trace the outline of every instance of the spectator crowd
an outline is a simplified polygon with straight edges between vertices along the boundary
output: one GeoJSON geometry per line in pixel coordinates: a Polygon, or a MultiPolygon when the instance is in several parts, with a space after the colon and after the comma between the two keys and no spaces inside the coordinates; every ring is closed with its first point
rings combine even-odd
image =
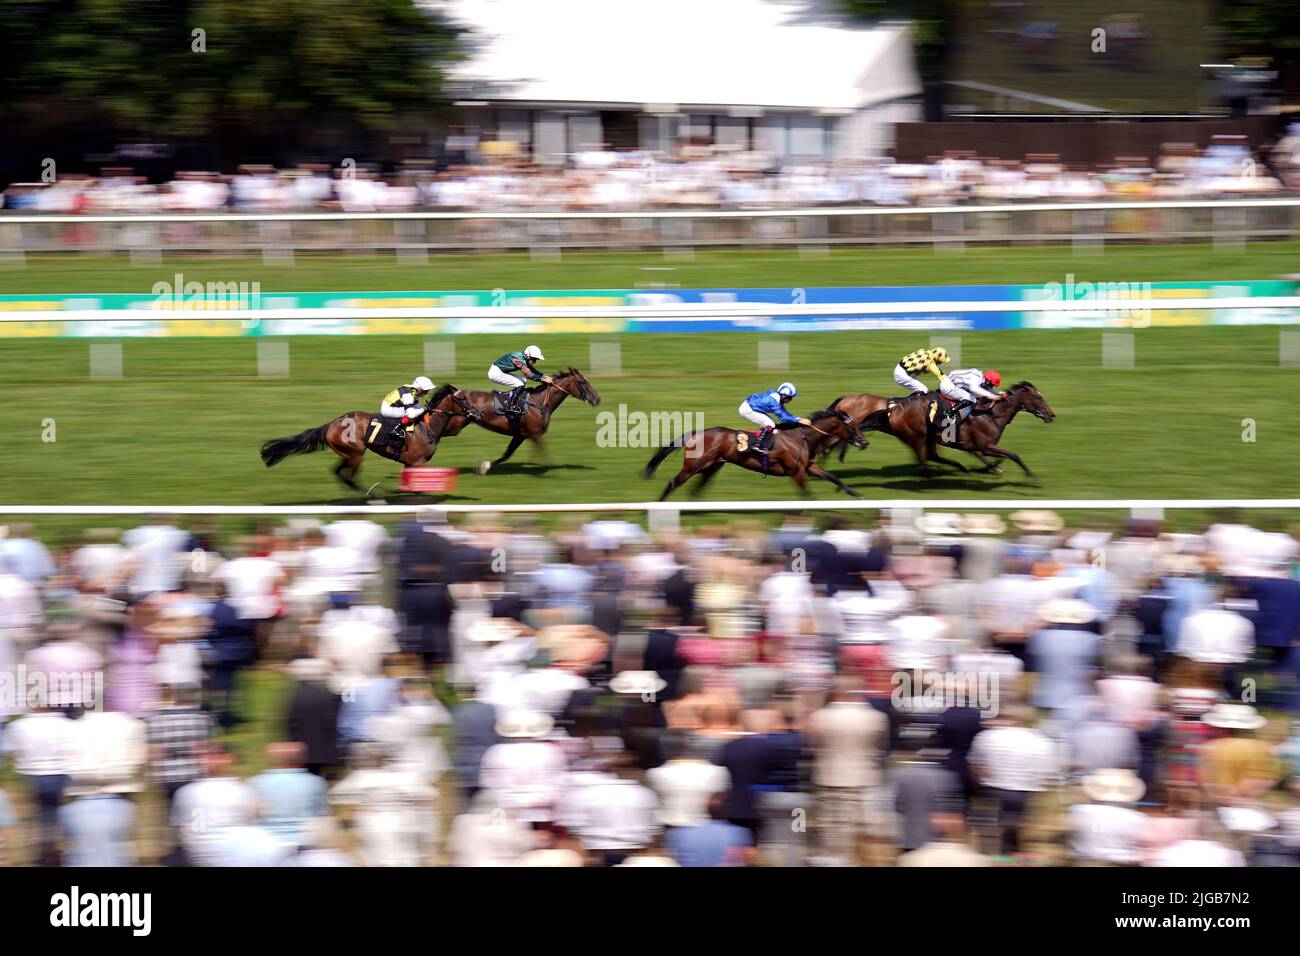
{"type": "Polygon", "coordinates": [[[1275,145],[1254,156],[1238,137],[1220,137],[1203,149],[1190,144],[1166,144],[1157,156],[1120,156],[1100,167],[1064,162],[1055,154],[1032,155],[1020,160],[991,158],[956,149],[918,164],[884,158],[867,160],[777,159],[763,152],[687,144],[666,158],[635,149],[594,148],[576,152],[563,164],[538,163],[509,151],[457,150],[454,163],[409,165],[389,172],[349,165],[306,164],[287,169],[248,164],[232,175],[201,171],[178,172],[169,182],[154,183],[127,167],[103,169],[98,176],[64,174],[52,183],[12,183],[0,197],[6,209],[63,214],[121,213],[280,212],[299,210],[376,211],[602,211],[711,208],[742,209],[1014,203],[1019,202],[1242,198],[1282,194],[1300,187],[1300,123],[1275,145]]]}
{"type": "Polygon", "coordinates": [[[1260,866],[1300,864],[1300,547],[1292,536],[1223,519],[1197,534],[1165,530],[1160,519],[1132,518],[1112,531],[1069,526],[1056,514],[857,513],[815,521],[799,513],[664,531],[622,519],[561,519],[544,530],[527,516],[448,516],[430,508],[389,524],[362,518],[300,519],[248,529],[159,517],[127,530],[94,528],[63,539],[11,523],[0,538],[0,860],[11,865],[539,866],[960,865],[1260,866]]]}

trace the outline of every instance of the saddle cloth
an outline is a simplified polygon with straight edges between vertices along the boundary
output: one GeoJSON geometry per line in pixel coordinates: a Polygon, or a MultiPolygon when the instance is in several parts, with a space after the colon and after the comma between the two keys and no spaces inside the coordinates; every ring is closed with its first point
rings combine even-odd
{"type": "Polygon", "coordinates": [[[528,397],[527,391],[522,392],[519,396],[517,406],[512,407],[510,391],[493,391],[493,410],[495,415],[522,415],[527,411],[528,397]]]}
{"type": "MultiPolygon", "coordinates": [[[[376,413],[372,418],[366,437],[366,444],[369,448],[387,449],[398,443],[394,433],[401,425],[401,420],[397,418],[389,418],[376,413]]],[[[404,437],[400,443],[404,444],[404,437]]]]}

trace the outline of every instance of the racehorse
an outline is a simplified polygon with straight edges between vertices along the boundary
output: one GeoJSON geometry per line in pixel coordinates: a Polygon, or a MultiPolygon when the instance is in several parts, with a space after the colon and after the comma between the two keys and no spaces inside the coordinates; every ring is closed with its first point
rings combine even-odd
{"type": "Polygon", "coordinates": [[[387,448],[371,447],[367,444],[372,429],[390,421],[381,416],[359,411],[349,412],[323,425],[286,438],[273,439],[264,443],[261,449],[261,457],[267,467],[273,466],[288,456],[309,453],[329,448],[342,458],[334,472],[350,489],[362,490],[355,480],[365,453],[369,450],[409,467],[425,463],[434,455],[439,441],[449,424],[467,418],[467,410],[458,397],[454,386],[448,384],[440,387],[427,403],[427,411],[408,431],[402,448],[395,454],[387,448]]]}
{"type": "Polygon", "coordinates": [[[833,408],[813,413],[811,426],[801,425],[776,431],[765,470],[761,456],[748,450],[755,438],[752,432],[725,427],[714,427],[698,432],[683,434],[657,451],[645,468],[645,478],[653,477],[655,470],[669,455],[680,448],[685,449],[685,461],[680,472],[669,481],[659,500],[663,501],[678,487],[698,473],[701,477],[693,492],[699,494],[726,462],[767,474],[787,476],[793,479],[805,495],[809,494],[806,483],[808,475],[829,481],[853,497],[863,497],[813,460],[826,442],[836,440],[846,441],[859,448],[866,448],[867,440],[850,416],[833,408]]]}
{"type": "MultiPolygon", "coordinates": [[[[600,405],[601,397],[578,370],[570,368],[553,376],[554,384],[544,383],[528,390],[526,412],[514,418],[494,411],[493,394],[485,391],[465,390],[458,397],[479,415],[472,422],[491,431],[510,436],[510,442],[501,456],[497,460],[480,462],[475,468],[479,475],[486,474],[491,468],[508,460],[525,440],[530,440],[539,445],[549,426],[551,415],[567,397],[573,397],[592,406],[600,405]]],[[[456,418],[449,421],[441,434],[443,438],[457,435],[471,419],[456,418]]]]}
{"type": "MultiPolygon", "coordinates": [[[[871,414],[887,407],[889,398],[866,393],[857,394],[842,396],[830,404],[829,409],[841,411],[849,415],[860,428],[871,414]]],[[[843,464],[850,443],[838,441],[829,441],[824,443],[821,454],[824,459],[839,445],[839,461],[843,464]]]]}
{"type": "Polygon", "coordinates": [[[997,442],[1009,424],[1022,409],[1050,424],[1055,418],[1055,414],[1037,389],[1029,382],[1023,381],[1010,386],[1003,400],[979,404],[968,417],[958,422],[952,439],[945,438],[946,431],[928,421],[930,400],[926,394],[915,394],[870,414],[861,426],[863,431],[879,431],[896,436],[913,450],[922,472],[928,472],[927,460],[954,465],[962,471],[969,471],[962,463],[940,457],[937,452],[937,443],[975,454],[991,473],[1000,471],[997,465],[986,461],[985,455],[1015,461],[1030,478],[1035,475],[1016,453],[998,447],[997,442]]]}

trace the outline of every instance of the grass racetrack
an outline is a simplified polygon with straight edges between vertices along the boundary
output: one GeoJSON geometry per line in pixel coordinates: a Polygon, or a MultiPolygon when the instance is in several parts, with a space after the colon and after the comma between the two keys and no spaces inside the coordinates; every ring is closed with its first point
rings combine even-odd
{"type": "MultiPolygon", "coordinates": [[[[336,459],[329,451],[293,458],[268,471],[257,458],[260,442],[321,424],[348,410],[374,411],[385,391],[422,371],[424,337],[293,337],[289,338],[291,375],[283,379],[257,377],[256,339],[125,339],[123,379],[92,382],[85,339],[9,339],[0,344],[0,418],[7,440],[0,477],[3,504],[305,504],[357,502],[330,474],[336,459]],[[43,441],[46,418],[55,419],[55,442],[43,441]]],[[[871,447],[829,467],[867,498],[1267,498],[1292,497],[1299,425],[1289,393],[1297,372],[1279,367],[1277,327],[1153,327],[1137,331],[1134,369],[1103,369],[1100,331],[964,332],[961,364],[1001,370],[1007,384],[1025,378],[1037,385],[1059,417],[1052,425],[1022,415],[1008,428],[1001,445],[1020,454],[1041,478],[1031,485],[1010,462],[1002,475],[917,477],[910,452],[891,436],[872,435],[871,447]]],[[[132,268],[124,259],[40,259],[0,274],[2,292],[141,291],[181,270],[187,280],[260,281],[264,291],[330,289],[625,288],[653,281],[700,287],[1065,281],[1147,281],[1275,278],[1294,268],[1299,245],[1279,243],[1220,253],[1207,246],[1113,247],[1103,256],[1073,256],[1068,248],[972,249],[960,256],[919,250],[835,250],[827,259],[803,258],[793,251],[698,253],[693,261],[668,263],[656,253],[566,255],[560,262],[536,262],[524,256],[445,257],[420,267],[374,258],[299,259],[294,267],[263,266],[259,260],[185,260],[132,268]]],[[[792,409],[805,414],[848,392],[898,393],[890,373],[900,354],[925,343],[928,333],[876,331],[791,334],[789,373],[757,369],[758,334],[620,335],[622,373],[589,376],[605,401],[597,410],[568,399],[553,419],[544,457],[529,447],[482,479],[467,470],[476,460],[499,455],[507,439],[472,427],[442,445],[432,464],[465,468],[452,497],[392,496],[399,466],[369,455],[358,480],[391,500],[508,503],[642,501],[656,498],[681,461],[671,457],[652,481],[640,476],[653,447],[598,447],[599,413],[637,412],[702,413],[704,425],[742,425],[735,408],[746,395],[789,378],[802,390],[792,409]]],[[[435,377],[482,390],[489,361],[525,343],[511,336],[454,336],[456,373],[435,377]]],[[[794,483],[727,467],[707,489],[705,500],[798,499],[794,483]]],[[[549,369],[588,366],[587,335],[537,336],[549,369]]],[[[827,483],[812,481],[815,497],[845,499],[827,483]]]]}

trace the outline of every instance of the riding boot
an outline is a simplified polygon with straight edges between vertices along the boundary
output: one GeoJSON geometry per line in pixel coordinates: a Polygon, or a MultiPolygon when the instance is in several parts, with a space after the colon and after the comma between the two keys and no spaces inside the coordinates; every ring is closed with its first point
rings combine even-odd
{"type": "Polygon", "coordinates": [[[774,442],[775,433],[773,428],[765,425],[758,434],[755,444],[755,448],[761,459],[763,477],[767,478],[769,471],[769,458],[774,442]]]}

